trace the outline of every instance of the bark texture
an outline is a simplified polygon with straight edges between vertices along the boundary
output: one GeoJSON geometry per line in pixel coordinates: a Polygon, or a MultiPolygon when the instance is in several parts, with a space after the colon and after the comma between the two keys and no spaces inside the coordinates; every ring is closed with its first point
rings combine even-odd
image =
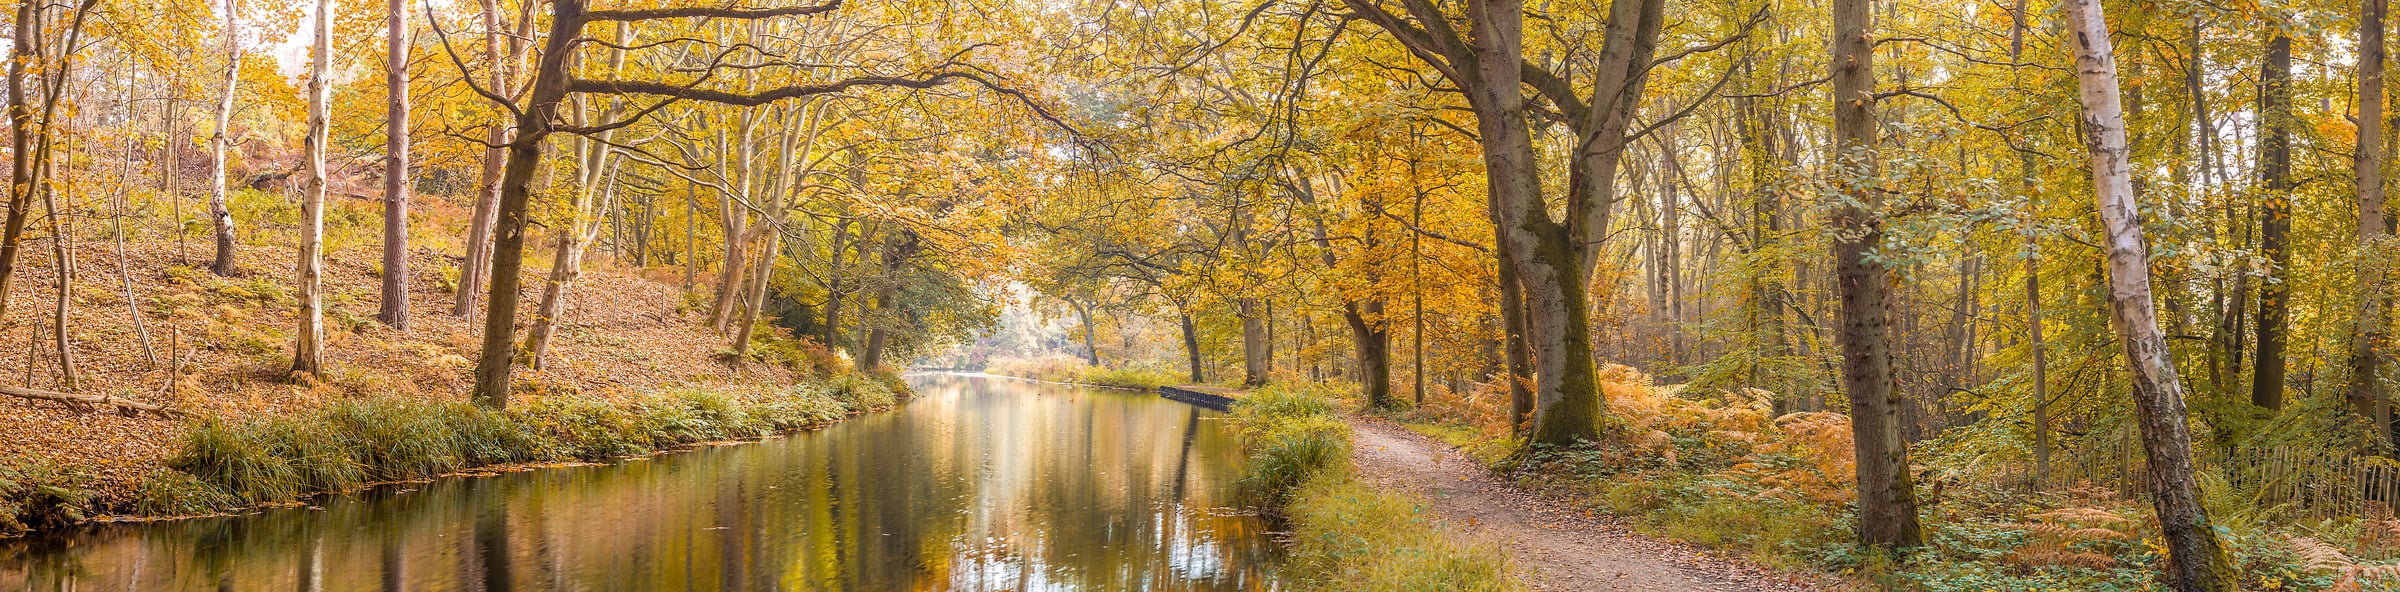
{"type": "Polygon", "coordinates": [[[2125,348],[2143,441],[2148,457],[2152,497],[2167,547],[2166,574],[2170,587],[2181,592],[2237,590],[2233,565],[2203,507],[2193,475],[2190,441],[2182,387],[2155,313],[2149,274],[2151,269],[2131,179],[2131,167],[2112,45],[2099,0],[2064,0],[2064,11],[2075,56],[2084,135],[2104,234],[2113,326],[2125,348]]]}
{"type": "Polygon", "coordinates": [[[210,213],[215,235],[215,254],[209,269],[218,276],[231,276],[237,272],[235,223],[230,213],[227,174],[229,145],[231,141],[230,128],[239,77],[242,52],[238,37],[237,2],[227,0],[225,8],[226,37],[225,42],[226,72],[215,120],[216,126],[210,140],[212,163],[210,213]]]}
{"type": "Polygon", "coordinates": [[[389,0],[387,20],[387,158],[384,183],[384,240],[382,256],[382,294],[377,319],[395,330],[405,331],[408,327],[409,307],[408,222],[410,195],[410,146],[409,123],[411,109],[407,65],[411,46],[407,22],[408,8],[406,0],[389,0]]]}
{"type": "Polygon", "coordinates": [[[2256,334],[2256,357],[2251,395],[2253,405],[2273,411],[2283,407],[2287,371],[2285,355],[2288,343],[2289,311],[2291,199],[2290,140],[2294,114],[2290,102],[2291,38],[2277,33],[2268,43],[2260,77],[2261,101],[2259,171],[2262,188],[2259,215],[2260,255],[2268,260],[2267,278],[2260,284],[2256,334]]]}
{"type": "Polygon", "coordinates": [[[2391,253],[2400,246],[2390,243],[2386,221],[2383,139],[2385,122],[2384,71],[2386,61],[2385,0],[2360,0],[2360,12],[2356,151],[2354,167],[2356,181],[2359,236],[2356,269],[2358,288],[2348,362],[2351,379],[2345,393],[2352,410],[2376,427],[2376,439],[2387,444],[2392,440],[2389,398],[2381,379],[2381,351],[2389,329],[2385,277],[2389,269],[2391,253]]]}
{"type": "Polygon", "coordinates": [[[311,74],[308,85],[309,109],[305,159],[307,177],[301,204],[302,214],[297,275],[300,318],[291,370],[295,373],[317,374],[322,371],[324,334],[322,288],[323,212],[329,181],[326,157],[330,112],[330,59],[334,2],[330,0],[318,0],[313,21],[313,51],[311,74]]]}
{"type": "Polygon", "coordinates": [[[1884,239],[1875,188],[1877,138],[1870,0],[1836,0],[1832,5],[1833,40],[1832,71],[1836,173],[1848,189],[1834,215],[1837,234],[1833,245],[1841,314],[1838,332],[1842,354],[1842,384],[1850,401],[1859,494],[1859,532],[1863,543],[1896,548],[1915,547],[1924,541],[1901,419],[1902,394],[1895,386],[1889,336],[1888,268],[1870,258],[1884,239]]]}

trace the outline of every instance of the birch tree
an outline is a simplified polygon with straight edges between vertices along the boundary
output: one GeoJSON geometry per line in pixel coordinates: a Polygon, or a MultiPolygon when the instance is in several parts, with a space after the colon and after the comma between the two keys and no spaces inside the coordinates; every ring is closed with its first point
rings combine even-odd
{"type": "Polygon", "coordinates": [[[2201,501],[2195,477],[2182,385],[2155,312],[2150,277],[2151,261],[2144,240],[2139,206],[2131,180],[2132,169],[2110,33],[2099,0],[2063,0],[2078,86],[2083,134],[2105,242],[2105,259],[2114,331],[2123,346],[2132,384],[2143,446],[2147,453],[2151,497],[2165,541],[2169,587],[2182,592],[2213,592],[2239,589],[2232,563],[2201,501]]]}
{"type": "Polygon", "coordinates": [[[322,292],[324,207],[330,181],[326,158],[331,102],[331,61],[334,0],[317,0],[313,21],[313,52],[308,86],[309,110],[304,156],[307,176],[302,199],[297,277],[300,319],[291,370],[295,373],[318,374],[323,368],[324,313],[322,292]]]}

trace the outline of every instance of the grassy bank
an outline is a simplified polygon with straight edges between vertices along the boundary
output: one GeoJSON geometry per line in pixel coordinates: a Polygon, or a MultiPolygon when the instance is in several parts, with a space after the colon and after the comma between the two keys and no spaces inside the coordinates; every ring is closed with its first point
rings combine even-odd
{"type": "Polygon", "coordinates": [[[1089,365],[1082,360],[1069,357],[1050,356],[1034,358],[1012,358],[993,361],[982,370],[991,374],[1063,383],[1149,391],[1155,390],[1160,387],[1185,383],[1183,376],[1167,369],[1144,366],[1114,367],[1089,365]]]}
{"type": "Polygon", "coordinates": [[[241,419],[204,418],[186,422],[176,454],[138,481],[129,500],[105,502],[91,490],[93,478],[64,463],[0,464],[0,536],[60,527],[100,515],[162,517],[213,514],[261,505],[294,502],[316,494],[352,491],[369,484],[424,479],[492,465],[604,460],[651,453],[702,442],[752,439],[820,428],[855,414],[888,408],[907,395],[907,387],[894,376],[846,374],[772,390],[732,393],[688,388],[619,399],[571,395],[536,398],[501,412],[463,402],[418,400],[386,395],[345,399],[297,413],[256,415],[241,419]]]}
{"type": "Polygon", "coordinates": [[[1290,554],[1282,570],[1283,578],[1300,590],[1387,591],[1418,590],[1499,591],[1522,589],[1509,574],[1505,553],[1495,545],[1471,543],[1462,535],[1432,521],[1419,503],[1401,496],[1376,490],[1356,480],[1350,465],[1350,430],[1340,417],[1339,402],[1324,393],[1273,387],[1249,394],[1234,406],[1234,423],[1250,455],[1245,483],[1250,493],[1288,522],[1290,554]]]}

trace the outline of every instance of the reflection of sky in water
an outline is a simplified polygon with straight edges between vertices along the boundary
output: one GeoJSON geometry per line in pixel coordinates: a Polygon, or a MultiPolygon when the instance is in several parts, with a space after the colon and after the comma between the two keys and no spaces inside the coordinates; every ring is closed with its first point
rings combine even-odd
{"type": "Polygon", "coordinates": [[[1241,451],[1213,414],[1148,395],[1096,391],[993,378],[925,376],[913,379],[924,395],[900,412],[863,416],[818,433],[600,467],[541,471],[483,479],[452,480],[319,500],[322,510],[278,510],[237,518],[94,527],[53,541],[0,543],[0,590],[790,590],[1271,590],[1274,548],[1260,520],[1231,509],[1241,451]]]}

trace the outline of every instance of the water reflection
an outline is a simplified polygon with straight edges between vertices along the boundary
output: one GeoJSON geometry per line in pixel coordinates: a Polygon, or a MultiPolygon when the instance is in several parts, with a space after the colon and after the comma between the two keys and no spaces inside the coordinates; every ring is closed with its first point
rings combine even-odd
{"type": "Polygon", "coordinates": [[[13,590],[1027,590],[1272,590],[1272,545],[1260,520],[1229,511],[1241,453],[1207,411],[1149,396],[1043,385],[992,377],[933,375],[913,378],[922,395],[900,412],[865,416],[812,435],[595,467],[536,471],[492,478],[456,479],[318,500],[322,509],[275,511],[235,518],[91,527],[42,540],[0,542],[0,589],[13,590]]]}

